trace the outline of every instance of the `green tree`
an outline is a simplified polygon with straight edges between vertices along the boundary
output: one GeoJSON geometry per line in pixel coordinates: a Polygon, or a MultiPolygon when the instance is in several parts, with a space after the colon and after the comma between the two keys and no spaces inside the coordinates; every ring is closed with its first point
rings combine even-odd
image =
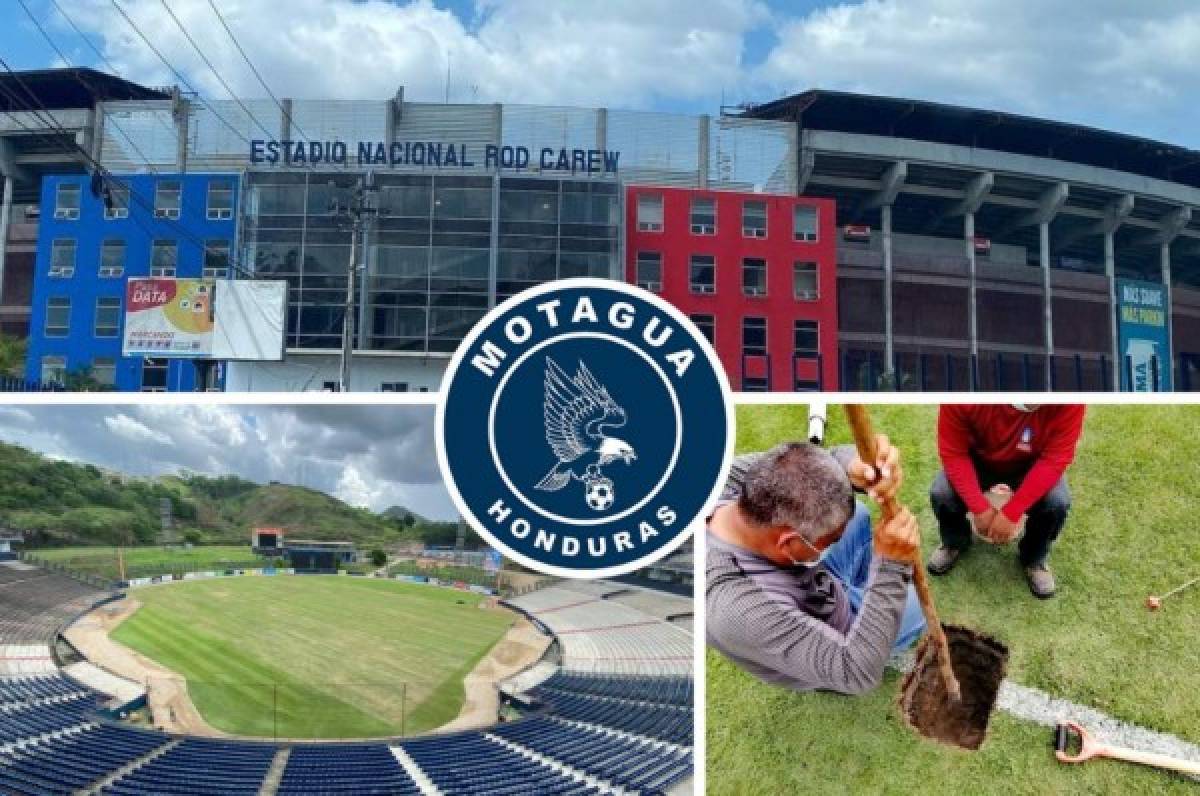
{"type": "Polygon", "coordinates": [[[91,365],[66,372],[64,379],[64,385],[67,390],[73,392],[104,392],[113,390],[112,386],[103,384],[96,379],[91,365]]]}
{"type": "Polygon", "coordinates": [[[384,550],[377,548],[370,551],[370,559],[373,566],[379,569],[387,564],[387,555],[384,550]]]}
{"type": "Polygon", "coordinates": [[[193,545],[198,545],[202,542],[203,538],[202,534],[198,531],[193,529],[194,530],[188,530],[183,533],[183,538],[186,543],[193,545]]]}
{"type": "Polygon", "coordinates": [[[27,341],[6,335],[0,334],[0,375],[17,377],[21,376],[25,365],[27,341]]]}

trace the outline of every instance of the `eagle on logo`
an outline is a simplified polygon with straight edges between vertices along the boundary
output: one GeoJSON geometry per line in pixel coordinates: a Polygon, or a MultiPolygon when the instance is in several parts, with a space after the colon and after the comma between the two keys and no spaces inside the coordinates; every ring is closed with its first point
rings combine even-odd
{"type": "Polygon", "coordinates": [[[628,465],[637,458],[633,447],[626,441],[608,434],[606,430],[620,428],[626,424],[626,411],[612,399],[606,387],[599,383],[584,364],[580,361],[575,377],[571,377],[552,359],[546,358],[544,405],[545,438],[558,461],[534,487],[546,491],[559,491],[575,479],[586,484],[585,500],[590,508],[599,511],[611,506],[614,499],[613,482],[602,474],[601,468],[619,459],[628,465]]]}

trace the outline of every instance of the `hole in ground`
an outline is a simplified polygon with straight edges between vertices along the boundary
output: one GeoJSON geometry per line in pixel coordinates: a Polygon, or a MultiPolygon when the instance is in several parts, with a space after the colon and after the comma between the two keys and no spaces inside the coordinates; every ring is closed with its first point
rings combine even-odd
{"type": "Polygon", "coordinates": [[[941,742],[971,750],[977,750],[985,739],[988,724],[1006,668],[1008,653],[1007,647],[994,639],[964,627],[944,624],[953,670],[959,682],[962,700],[954,703],[947,695],[936,660],[936,649],[929,634],[923,639],[918,649],[915,667],[903,678],[900,705],[906,721],[922,735],[941,742]]]}

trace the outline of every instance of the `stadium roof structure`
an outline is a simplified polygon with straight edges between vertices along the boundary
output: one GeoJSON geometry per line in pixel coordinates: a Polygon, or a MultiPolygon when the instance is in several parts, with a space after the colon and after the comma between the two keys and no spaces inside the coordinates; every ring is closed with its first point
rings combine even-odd
{"type": "Polygon", "coordinates": [[[812,90],[752,107],[744,115],[755,118],[796,121],[805,128],[906,138],[1048,158],[1122,171],[1200,188],[1200,151],[1158,141],[1083,125],[1037,118],[1007,112],[964,107],[935,102],[826,90],[812,90]]]}
{"type": "Polygon", "coordinates": [[[88,68],[67,68],[32,70],[0,74],[0,111],[21,110],[40,105],[49,110],[76,108],[92,108],[97,101],[159,100],[170,99],[171,94],[165,90],[146,87],[119,77],[88,68]],[[33,94],[36,102],[30,102],[29,93],[33,94]]]}
{"type": "Polygon", "coordinates": [[[832,197],[837,203],[839,223],[881,225],[882,207],[889,206],[895,232],[961,238],[964,215],[973,214],[977,234],[1037,252],[1039,223],[1051,224],[1051,255],[1095,262],[1102,258],[1104,235],[1114,235],[1121,265],[1147,278],[1158,274],[1158,245],[1180,239],[1174,255],[1178,266],[1194,273],[1200,249],[1200,151],[1091,127],[1001,112],[925,101],[825,90],[811,90],[744,109],[743,117],[794,122],[799,128],[797,183],[802,194],[832,197]]]}

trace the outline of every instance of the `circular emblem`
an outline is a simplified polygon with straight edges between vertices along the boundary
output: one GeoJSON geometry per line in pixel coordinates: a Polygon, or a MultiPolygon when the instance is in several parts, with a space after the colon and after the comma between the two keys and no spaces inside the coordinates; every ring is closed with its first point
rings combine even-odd
{"type": "Polygon", "coordinates": [[[686,540],[717,499],[732,454],[733,416],[725,373],[707,341],[680,311],[645,290],[606,279],[579,278],[556,281],[518,294],[493,309],[462,342],[445,373],[437,411],[437,451],[441,470],[456,506],[490,544],[527,567],[564,577],[606,577],[629,573],[668,554],[686,540]]]}

